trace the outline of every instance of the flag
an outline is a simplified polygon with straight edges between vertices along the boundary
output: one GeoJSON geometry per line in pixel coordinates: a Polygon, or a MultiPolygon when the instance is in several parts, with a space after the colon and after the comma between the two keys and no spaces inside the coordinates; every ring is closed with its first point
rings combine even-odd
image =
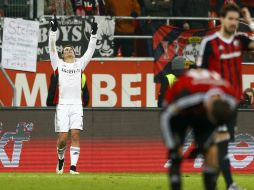
{"type": "Polygon", "coordinates": [[[154,62],[154,66],[155,82],[160,82],[163,76],[170,71],[170,64],[172,60],[175,56],[183,56],[189,62],[195,63],[197,59],[199,48],[201,42],[204,37],[218,31],[219,27],[213,28],[214,29],[188,30],[188,31],[178,28],[170,26],[163,25],[156,30],[153,35],[153,40],[154,62]]]}

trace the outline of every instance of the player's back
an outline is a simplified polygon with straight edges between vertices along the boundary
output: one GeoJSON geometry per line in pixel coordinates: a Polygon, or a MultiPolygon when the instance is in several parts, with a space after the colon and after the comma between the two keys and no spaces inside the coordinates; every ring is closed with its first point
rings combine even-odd
{"type": "Polygon", "coordinates": [[[173,87],[168,89],[166,93],[165,100],[169,104],[173,102],[177,102],[181,104],[189,105],[193,105],[201,103],[204,99],[208,91],[212,90],[213,89],[215,94],[219,91],[222,91],[218,93],[224,93],[230,96],[234,97],[234,91],[230,84],[225,80],[222,79],[219,74],[213,71],[209,71],[204,69],[192,69],[178,79],[178,80],[173,86],[173,87]]]}

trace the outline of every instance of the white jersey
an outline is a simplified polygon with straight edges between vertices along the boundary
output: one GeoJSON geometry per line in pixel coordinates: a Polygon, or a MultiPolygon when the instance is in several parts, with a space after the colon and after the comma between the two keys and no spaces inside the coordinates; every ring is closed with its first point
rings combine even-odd
{"type": "Polygon", "coordinates": [[[55,73],[58,73],[58,104],[82,104],[81,89],[81,74],[82,72],[90,61],[92,57],[95,50],[96,44],[97,38],[96,40],[96,35],[91,35],[90,40],[87,51],[86,52],[80,59],[76,59],[74,63],[67,63],[58,57],[58,54],[56,48],[56,33],[58,32],[54,32],[50,31],[49,40],[49,49],[51,64],[53,69],[55,73]]]}

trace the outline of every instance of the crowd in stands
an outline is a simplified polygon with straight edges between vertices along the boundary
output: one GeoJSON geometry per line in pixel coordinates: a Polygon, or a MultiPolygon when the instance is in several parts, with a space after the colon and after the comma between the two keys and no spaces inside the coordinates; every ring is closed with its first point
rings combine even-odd
{"type": "Polygon", "coordinates": [[[246,88],[243,93],[243,96],[240,102],[239,107],[242,108],[254,108],[254,89],[250,88],[246,88]]]}
{"type": "MultiPolygon", "coordinates": [[[[126,0],[122,1],[116,0],[44,0],[44,15],[50,15],[54,14],[59,15],[65,15],[69,16],[74,15],[80,16],[95,15],[120,16],[132,16],[134,20],[122,20],[118,19],[116,20],[115,35],[152,35],[154,29],[155,29],[161,25],[166,23],[166,20],[136,20],[135,17],[140,16],[161,16],[166,17],[170,16],[181,17],[214,17],[218,16],[220,7],[226,3],[235,3],[242,7],[248,6],[254,16],[254,0],[126,0]]],[[[138,40],[117,38],[115,41],[115,56],[119,55],[124,56],[153,56],[152,45],[151,40],[138,40]],[[148,47],[146,48],[136,48],[139,47],[148,47]]],[[[213,27],[216,26],[214,22],[194,20],[193,21],[187,20],[176,20],[174,21],[170,21],[170,24],[184,29],[184,30],[213,27]]],[[[13,4],[20,4],[24,3],[27,4],[27,0],[0,0],[0,16],[11,16],[4,13],[13,4]]]]}

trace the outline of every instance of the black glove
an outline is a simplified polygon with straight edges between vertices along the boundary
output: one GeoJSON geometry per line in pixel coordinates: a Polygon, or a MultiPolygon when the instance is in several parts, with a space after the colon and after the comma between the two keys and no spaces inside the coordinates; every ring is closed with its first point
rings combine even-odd
{"type": "Polygon", "coordinates": [[[97,23],[93,21],[91,24],[91,31],[92,29],[91,34],[95,35],[97,32],[98,28],[98,24],[97,23]]]}
{"type": "Polygon", "coordinates": [[[54,18],[50,20],[50,23],[51,31],[55,32],[56,31],[57,31],[58,24],[57,19],[55,14],[54,13],[54,18]]]}

